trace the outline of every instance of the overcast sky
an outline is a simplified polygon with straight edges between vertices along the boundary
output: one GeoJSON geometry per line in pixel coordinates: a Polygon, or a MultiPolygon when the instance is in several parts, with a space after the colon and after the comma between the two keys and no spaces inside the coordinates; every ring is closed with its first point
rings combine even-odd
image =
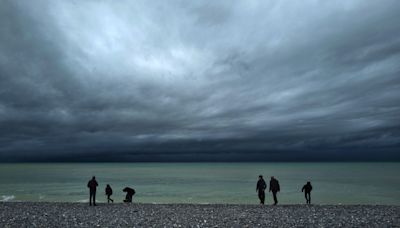
{"type": "Polygon", "coordinates": [[[352,0],[340,1],[311,0],[297,1],[146,1],[0,0],[0,161],[215,161],[392,160],[400,157],[400,0],[352,0]]]}

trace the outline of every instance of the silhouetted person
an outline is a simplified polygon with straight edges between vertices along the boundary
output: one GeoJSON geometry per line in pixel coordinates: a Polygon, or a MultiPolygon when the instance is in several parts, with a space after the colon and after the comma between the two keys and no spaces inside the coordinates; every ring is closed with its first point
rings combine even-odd
{"type": "Polygon", "coordinates": [[[87,187],[89,188],[90,192],[90,207],[92,204],[92,199],[93,201],[93,205],[96,206],[95,200],[96,194],[96,189],[98,185],[97,181],[96,180],[94,175],[91,180],[88,182],[87,187]]]}
{"type": "Polygon", "coordinates": [[[264,204],[265,200],[265,191],[266,187],[267,187],[262,175],[259,175],[259,179],[256,186],[256,192],[258,192],[258,196],[260,200],[260,204],[264,204]]]}
{"type": "Polygon", "coordinates": [[[108,183],[105,189],[105,193],[107,196],[107,202],[109,203],[111,202],[109,201],[114,202],[113,199],[110,198],[110,197],[113,193],[112,189],[108,183]]]}
{"type": "Polygon", "coordinates": [[[126,196],[124,202],[128,202],[128,203],[132,202],[132,198],[135,193],[135,190],[131,188],[127,187],[126,186],[123,190],[123,192],[126,192],[126,196]]]}
{"type": "Polygon", "coordinates": [[[280,186],[278,180],[276,179],[272,176],[270,182],[269,192],[273,191],[272,192],[274,201],[274,205],[276,205],[278,202],[276,194],[280,191],[280,186]]]}
{"type": "Polygon", "coordinates": [[[311,196],[312,186],[310,182],[307,182],[307,184],[303,186],[302,191],[303,192],[305,193],[305,197],[306,201],[307,204],[311,204],[311,196]]]}

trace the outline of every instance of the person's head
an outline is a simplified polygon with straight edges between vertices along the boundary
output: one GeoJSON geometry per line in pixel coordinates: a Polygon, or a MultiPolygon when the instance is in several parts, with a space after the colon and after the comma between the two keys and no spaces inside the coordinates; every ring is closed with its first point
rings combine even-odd
{"type": "Polygon", "coordinates": [[[95,176],[94,177],[93,175],[92,180],[95,180],[95,176]]]}
{"type": "Polygon", "coordinates": [[[107,187],[110,187],[109,183],[108,185],[107,183],[107,187]]]}
{"type": "Polygon", "coordinates": [[[259,179],[263,179],[263,176],[261,175],[259,175],[259,179]]]}
{"type": "Polygon", "coordinates": [[[274,176],[271,176],[271,180],[275,179],[274,176]]]}
{"type": "Polygon", "coordinates": [[[307,183],[307,185],[310,185],[311,184],[309,180],[307,183]]]}

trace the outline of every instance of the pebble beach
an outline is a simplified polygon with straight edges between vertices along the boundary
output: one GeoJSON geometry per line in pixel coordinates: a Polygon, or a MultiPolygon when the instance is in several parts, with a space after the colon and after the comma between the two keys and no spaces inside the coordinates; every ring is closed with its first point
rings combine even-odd
{"type": "Polygon", "coordinates": [[[99,204],[94,208],[85,203],[62,203],[28,202],[2,202],[0,206],[0,227],[400,227],[400,206],[368,205],[283,205],[273,206],[267,205],[263,206],[257,205],[229,205],[219,204],[215,205],[187,204],[124,204],[120,203],[110,204],[99,204]]]}

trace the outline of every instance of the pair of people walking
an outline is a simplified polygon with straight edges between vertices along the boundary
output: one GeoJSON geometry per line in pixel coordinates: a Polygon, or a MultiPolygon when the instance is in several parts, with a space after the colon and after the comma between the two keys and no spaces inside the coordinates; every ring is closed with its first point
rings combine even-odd
{"type": "MultiPolygon", "coordinates": [[[[92,206],[96,206],[96,191],[98,184],[94,175],[91,180],[88,182],[87,186],[89,189],[90,194],[89,201],[89,205],[92,206]]],[[[135,190],[131,188],[127,187],[122,190],[127,193],[124,202],[132,202],[133,195],[135,194],[135,190]]],[[[107,196],[107,201],[108,203],[112,202],[113,204],[114,200],[110,198],[113,193],[113,191],[110,185],[108,183],[105,189],[105,193],[107,196]]]]}
{"type": "MultiPolygon", "coordinates": [[[[257,193],[258,191],[258,196],[260,200],[260,204],[264,204],[265,202],[265,190],[267,186],[264,180],[262,175],[259,175],[259,179],[257,183],[256,190],[257,193]]],[[[278,202],[277,197],[277,192],[281,191],[280,190],[280,187],[279,182],[277,179],[272,176],[269,185],[269,192],[272,192],[274,203],[274,205],[277,205],[278,202]]]]}

